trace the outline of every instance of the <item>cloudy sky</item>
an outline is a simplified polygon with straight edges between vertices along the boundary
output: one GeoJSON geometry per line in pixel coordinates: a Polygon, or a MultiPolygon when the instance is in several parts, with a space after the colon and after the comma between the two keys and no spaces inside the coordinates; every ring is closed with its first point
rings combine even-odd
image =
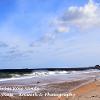
{"type": "Polygon", "coordinates": [[[66,67],[64,66],[75,67],[92,66],[98,64],[100,64],[100,1],[98,0],[45,0],[0,0],[0,68],[23,68],[52,67],[66,67]]]}

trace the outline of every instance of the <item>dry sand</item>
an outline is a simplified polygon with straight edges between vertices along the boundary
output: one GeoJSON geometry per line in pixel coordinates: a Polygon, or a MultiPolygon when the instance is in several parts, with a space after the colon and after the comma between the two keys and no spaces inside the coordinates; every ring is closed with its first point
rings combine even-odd
{"type": "Polygon", "coordinates": [[[76,99],[73,100],[100,100],[100,80],[97,81],[93,82],[89,84],[87,84],[76,89],[77,90],[75,90],[71,92],[76,94],[76,99]]]}

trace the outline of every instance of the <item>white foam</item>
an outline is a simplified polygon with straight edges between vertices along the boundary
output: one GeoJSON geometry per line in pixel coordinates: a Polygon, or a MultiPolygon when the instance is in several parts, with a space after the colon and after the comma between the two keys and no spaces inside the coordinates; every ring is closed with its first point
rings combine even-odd
{"type": "Polygon", "coordinates": [[[28,79],[35,77],[44,77],[48,76],[52,75],[50,76],[57,75],[66,75],[70,76],[82,74],[85,75],[85,73],[98,72],[100,72],[100,70],[88,70],[86,71],[44,71],[34,72],[30,74],[25,74],[22,76],[18,74],[12,74],[12,78],[10,78],[0,79],[0,81],[6,81],[15,80],[28,79]]]}

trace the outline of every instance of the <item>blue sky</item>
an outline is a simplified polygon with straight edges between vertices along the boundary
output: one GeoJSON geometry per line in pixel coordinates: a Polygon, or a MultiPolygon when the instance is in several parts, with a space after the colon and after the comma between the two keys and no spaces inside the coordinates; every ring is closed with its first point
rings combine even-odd
{"type": "Polygon", "coordinates": [[[99,0],[45,0],[1,0],[0,3],[0,68],[23,68],[52,67],[76,67],[93,66],[97,64],[100,64],[99,60],[100,58],[100,7],[99,0]]]}

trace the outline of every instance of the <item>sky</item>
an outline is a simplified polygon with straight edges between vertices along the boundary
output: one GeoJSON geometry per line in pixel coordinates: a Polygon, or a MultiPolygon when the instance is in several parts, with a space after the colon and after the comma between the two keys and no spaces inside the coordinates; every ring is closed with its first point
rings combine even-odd
{"type": "Polygon", "coordinates": [[[100,64],[100,1],[98,0],[0,0],[0,69],[9,68],[9,69],[16,68],[35,68],[60,67],[84,67],[93,66],[99,64],[100,64]]]}

